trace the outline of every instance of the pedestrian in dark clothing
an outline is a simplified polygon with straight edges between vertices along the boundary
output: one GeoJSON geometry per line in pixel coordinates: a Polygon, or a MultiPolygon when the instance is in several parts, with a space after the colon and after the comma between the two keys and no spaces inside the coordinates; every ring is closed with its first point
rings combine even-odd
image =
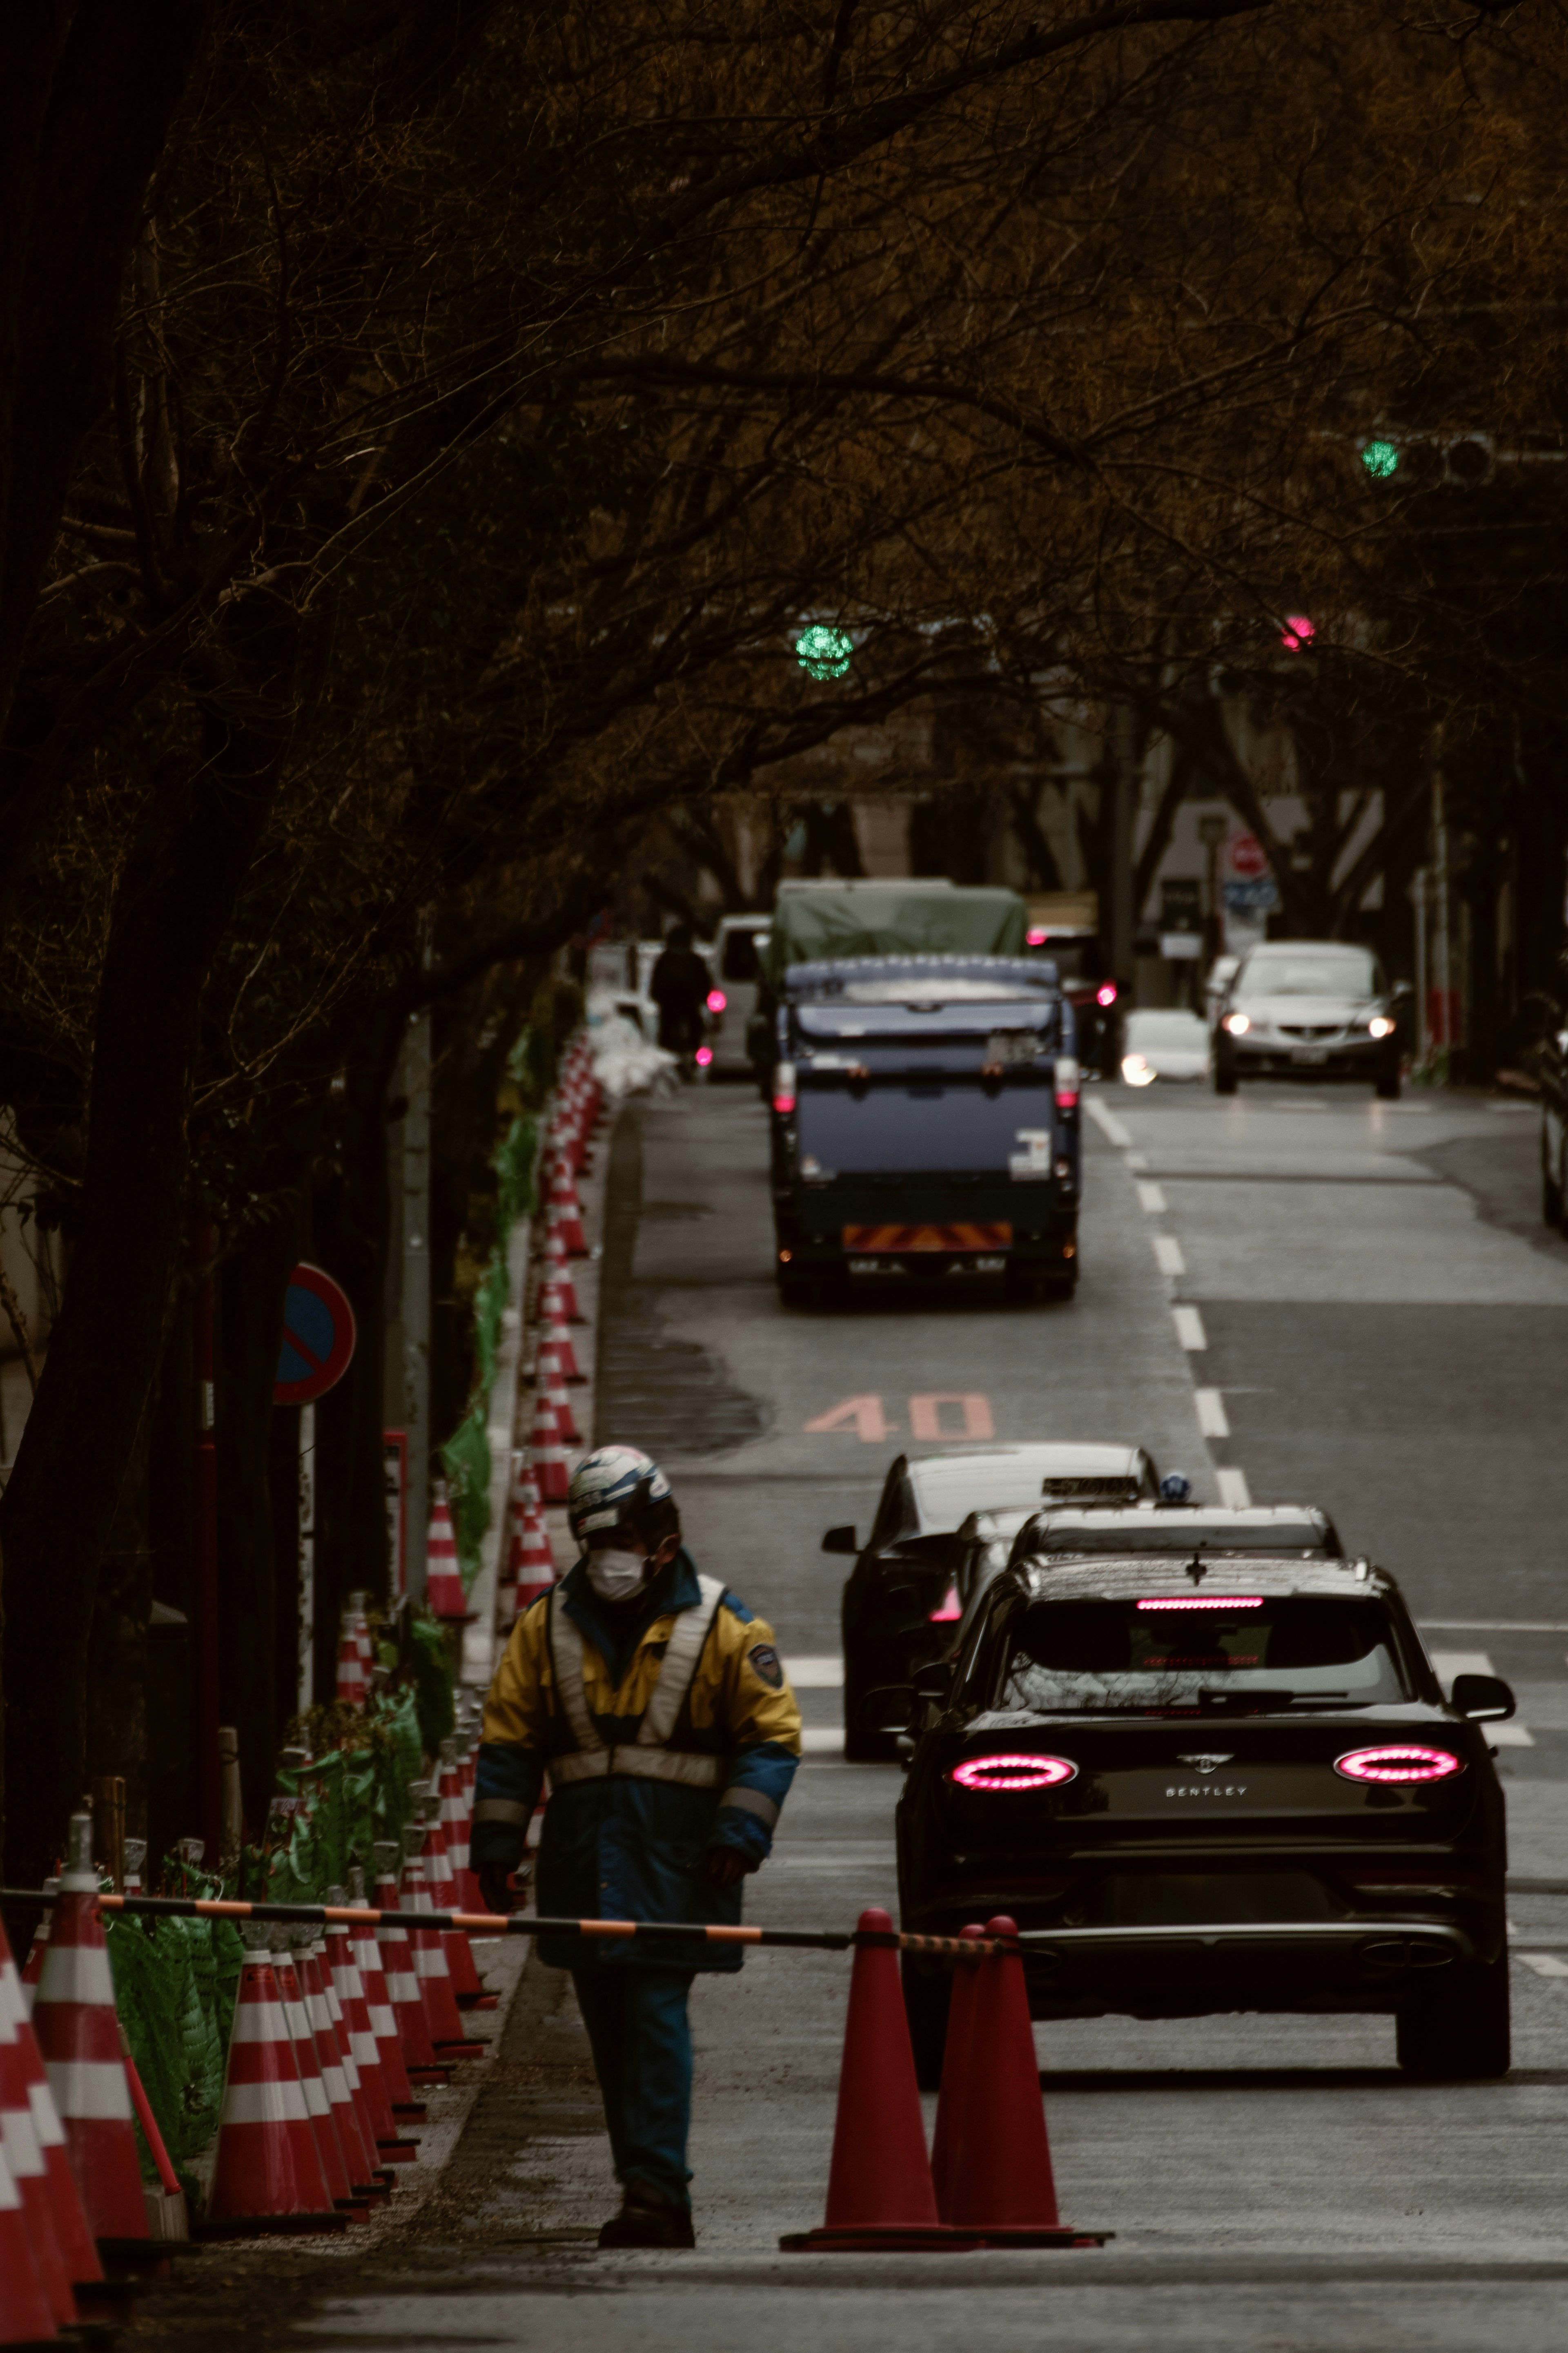
{"type": "Polygon", "coordinates": [[[711,979],[705,961],[693,948],[690,926],[677,924],[671,927],[664,951],[654,964],[648,989],[658,1009],[658,1045],[680,1056],[691,1055],[701,1043],[704,1036],[704,1013],[711,979]]]}

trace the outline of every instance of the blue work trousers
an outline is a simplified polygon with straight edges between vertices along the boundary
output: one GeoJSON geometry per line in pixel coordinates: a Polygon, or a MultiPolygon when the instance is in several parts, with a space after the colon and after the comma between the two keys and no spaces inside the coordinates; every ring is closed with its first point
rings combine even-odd
{"type": "Polygon", "coordinates": [[[690,2176],[686,2161],[692,2085],[692,2049],[688,2004],[693,1972],[594,1962],[572,1971],[579,2006],[587,2029],[604,2104],[616,2172],[622,2185],[644,2183],[667,2200],[687,2207],[690,2176]]]}

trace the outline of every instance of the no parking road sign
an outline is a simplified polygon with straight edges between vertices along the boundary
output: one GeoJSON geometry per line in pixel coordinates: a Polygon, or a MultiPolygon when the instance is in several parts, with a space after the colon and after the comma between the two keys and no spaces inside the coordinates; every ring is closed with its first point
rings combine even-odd
{"type": "Polygon", "coordinates": [[[321,1269],[301,1261],[289,1275],[285,1311],[283,1338],[275,1381],[274,1402],[279,1405],[306,1404],[323,1395],[340,1379],[353,1357],[356,1337],[355,1319],[350,1302],[341,1287],[321,1269]]]}

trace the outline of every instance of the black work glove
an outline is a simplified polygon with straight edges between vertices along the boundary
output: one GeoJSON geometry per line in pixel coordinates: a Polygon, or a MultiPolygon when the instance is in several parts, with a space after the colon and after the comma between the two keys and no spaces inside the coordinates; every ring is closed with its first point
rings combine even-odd
{"type": "Polygon", "coordinates": [[[518,1909],[521,1892],[530,1874],[531,1866],[525,1855],[514,1867],[501,1862],[481,1863],[476,1867],[481,1894],[487,1910],[492,1915],[506,1915],[518,1909]],[[515,1890],[510,1883],[514,1872],[519,1885],[515,1890]]]}
{"type": "Polygon", "coordinates": [[[702,1863],[703,1873],[710,1883],[721,1891],[733,1887],[742,1876],[752,1872],[757,1867],[752,1859],[736,1847],[725,1844],[712,1846],[706,1851],[702,1863]]]}

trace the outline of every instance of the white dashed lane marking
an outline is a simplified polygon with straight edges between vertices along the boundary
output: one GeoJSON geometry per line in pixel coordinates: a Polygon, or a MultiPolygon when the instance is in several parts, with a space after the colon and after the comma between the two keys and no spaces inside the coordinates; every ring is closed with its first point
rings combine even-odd
{"type": "Polygon", "coordinates": [[[1125,1125],[1092,1093],[1085,1093],[1082,1099],[1086,1110],[1107,1140],[1118,1149],[1127,1150],[1134,1140],[1125,1125]]]}
{"type": "Polygon", "coordinates": [[[841,1689],[843,1684],[843,1661],[839,1656],[803,1656],[784,1660],[784,1663],[787,1679],[795,1689],[841,1689]]]}
{"type": "Polygon", "coordinates": [[[1205,1437],[1224,1440],[1231,1433],[1220,1389],[1209,1388],[1197,1388],[1194,1393],[1200,1429],[1205,1437]]]}
{"type": "Polygon", "coordinates": [[[1245,1472],[1237,1467],[1217,1467],[1216,1473],[1221,1503],[1226,1508],[1245,1509],[1250,1507],[1251,1498],[1245,1472]]]}
{"type": "Polygon", "coordinates": [[[1137,1180],[1136,1187],[1141,1206],[1145,1212],[1151,1215],[1163,1215],[1166,1211],[1166,1201],[1160,1183],[1151,1180],[1137,1180]]]}
{"type": "MultiPolygon", "coordinates": [[[[1489,1654],[1484,1651],[1454,1651],[1435,1650],[1430,1653],[1434,1667],[1447,1692],[1450,1694],[1453,1682],[1460,1674],[1494,1675],[1496,1672],[1489,1654]]],[[[1499,1746],[1531,1747],[1535,1745],[1531,1735],[1522,1723],[1510,1722],[1486,1724],[1483,1728],[1489,1741],[1499,1746]]]]}
{"type": "Polygon", "coordinates": [[[1550,1978],[1568,1978],[1568,1961],[1552,1953],[1515,1951],[1513,1957],[1539,1976],[1550,1978]]]}
{"type": "Polygon", "coordinates": [[[1155,1254],[1162,1271],[1169,1277],[1178,1278],[1185,1274],[1185,1263],[1179,1242],[1172,1236],[1161,1234],[1152,1238],[1155,1254]]]}
{"type": "Polygon", "coordinates": [[[1183,1348],[1190,1352],[1199,1352],[1206,1349],[1207,1344],[1203,1322],[1198,1308],[1189,1305],[1177,1305],[1172,1310],[1178,1341],[1183,1348]]]}

